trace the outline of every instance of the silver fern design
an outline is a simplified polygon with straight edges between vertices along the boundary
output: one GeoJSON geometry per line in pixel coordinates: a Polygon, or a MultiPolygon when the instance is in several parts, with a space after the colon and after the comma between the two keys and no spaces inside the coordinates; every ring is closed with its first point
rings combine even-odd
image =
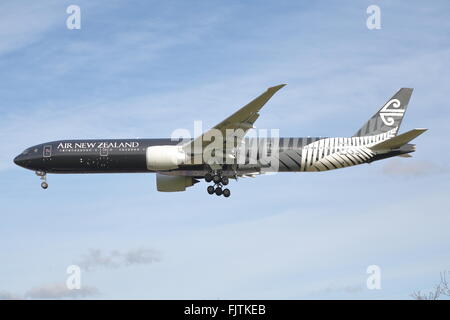
{"type": "Polygon", "coordinates": [[[392,99],[381,109],[380,114],[381,119],[385,125],[389,126],[393,126],[395,122],[394,116],[395,117],[403,117],[405,111],[404,109],[400,109],[401,103],[398,99],[392,99]]]}
{"type": "Polygon", "coordinates": [[[371,150],[371,147],[375,145],[395,137],[397,131],[397,127],[387,132],[376,135],[360,137],[342,138],[328,138],[322,139],[306,147],[319,150],[312,157],[310,164],[306,161],[303,171],[326,171],[370,162],[377,154],[371,150]]]}

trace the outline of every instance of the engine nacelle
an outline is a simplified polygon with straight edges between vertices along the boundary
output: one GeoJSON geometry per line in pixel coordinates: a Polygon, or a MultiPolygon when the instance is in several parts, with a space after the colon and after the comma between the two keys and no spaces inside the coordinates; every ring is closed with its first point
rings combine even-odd
{"type": "Polygon", "coordinates": [[[157,190],[161,192],[170,192],[185,191],[186,187],[190,187],[199,181],[191,177],[181,176],[173,176],[161,174],[156,173],[156,178],[157,190]]]}
{"type": "Polygon", "coordinates": [[[152,146],[147,148],[146,155],[146,162],[148,170],[167,170],[176,169],[180,165],[187,162],[187,155],[183,150],[181,146],[171,146],[166,145],[162,146],[152,146]]]}

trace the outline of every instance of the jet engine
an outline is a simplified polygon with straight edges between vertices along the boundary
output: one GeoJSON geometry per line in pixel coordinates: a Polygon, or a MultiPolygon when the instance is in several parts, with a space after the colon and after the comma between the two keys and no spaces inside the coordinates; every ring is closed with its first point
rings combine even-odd
{"type": "Polygon", "coordinates": [[[166,145],[164,146],[152,146],[147,148],[146,154],[146,158],[147,168],[150,170],[167,170],[176,169],[180,165],[187,162],[187,154],[183,150],[181,146],[170,146],[166,145]]]}
{"type": "Polygon", "coordinates": [[[191,177],[183,176],[174,176],[161,174],[157,173],[156,178],[157,190],[161,192],[170,192],[185,191],[186,187],[189,187],[200,181],[191,177]]]}

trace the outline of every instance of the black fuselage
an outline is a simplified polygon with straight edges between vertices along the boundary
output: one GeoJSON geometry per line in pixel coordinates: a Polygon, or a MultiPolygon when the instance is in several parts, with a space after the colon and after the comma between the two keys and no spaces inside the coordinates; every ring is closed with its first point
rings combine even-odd
{"type": "MultiPolygon", "coordinates": [[[[37,145],[27,149],[15,158],[14,162],[20,166],[35,171],[47,173],[125,173],[156,172],[148,167],[147,148],[154,146],[171,146],[187,142],[179,139],[162,138],[164,139],[116,139],[94,140],[67,140],[55,141],[37,145]]],[[[276,160],[276,171],[283,172],[314,171],[325,171],[363,163],[367,163],[389,157],[395,156],[414,151],[409,144],[405,150],[396,150],[380,155],[371,154],[370,150],[364,147],[365,143],[371,143],[367,139],[358,137],[348,138],[319,138],[306,137],[302,138],[279,138],[276,160]]],[[[263,166],[257,155],[256,163],[250,161],[253,157],[250,150],[252,145],[256,145],[258,152],[265,150],[261,146],[271,144],[270,140],[245,138],[240,149],[244,154],[245,161],[234,167],[225,164],[221,169],[231,174],[260,171],[263,166]]],[[[164,172],[168,174],[201,177],[210,170],[209,165],[202,163],[198,164],[180,165],[175,169],[164,172]]]]}
{"type": "Polygon", "coordinates": [[[176,140],[166,139],[109,139],[105,140],[68,140],[56,141],[37,145],[27,149],[21,154],[14,159],[15,163],[27,169],[52,173],[120,173],[149,172],[146,163],[146,151],[148,147],[158,145],[174,145],[180,142],[176,140]]]}

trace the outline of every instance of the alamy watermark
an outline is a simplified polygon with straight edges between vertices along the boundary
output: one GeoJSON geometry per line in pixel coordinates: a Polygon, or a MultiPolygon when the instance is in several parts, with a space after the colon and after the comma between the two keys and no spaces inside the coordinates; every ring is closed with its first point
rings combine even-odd
{"type": "Polygon", "coordinates": [[[183,128],[179,128],[174,130],[171,135],[171,141],[179,141],[178,145],[187,156],[183,164],[202,164],[235,165],[255,165],[272,172],[277,171],[279,167],[279,129],[241,129],[243,128],[221,130],[213,128],[203,133],[203,128],[202,121],[194,121],[194,129],[192,135],[190,130],[183,128]]]}
{"type": "Polygon", "coordinates": [[[71,265],[67,267],[66,272],[69,276],[67,278],[66,282],[66,286],[68,290],[77,290],[81,289],[81,269],[79,266],[75,265],[71,265]]]}
{"type": "Polygon", "coordinates": [[[377,265],[369,265],[366,270],[366,273],[369,274],[368,279],[367,277],[366,285],[369,290],[381,290],[381,268],[377,265]]]}
{"type": "Polygon", "coordinates": [[[66,20],[66,27],[70,30],[77,30],[81,29],[81,8],[77,5],[71,5],[67,7],[66,12],[69,15],[66,20]]]}
{"type": "Polygon", "coordinates": [[[366,21],[366,25],[369,30],[374,30],[381,29],[381,10],[379,6],[377,5],[369,5],[371,6],[367,7],[366,13],[369,15],[366,21]]]}

